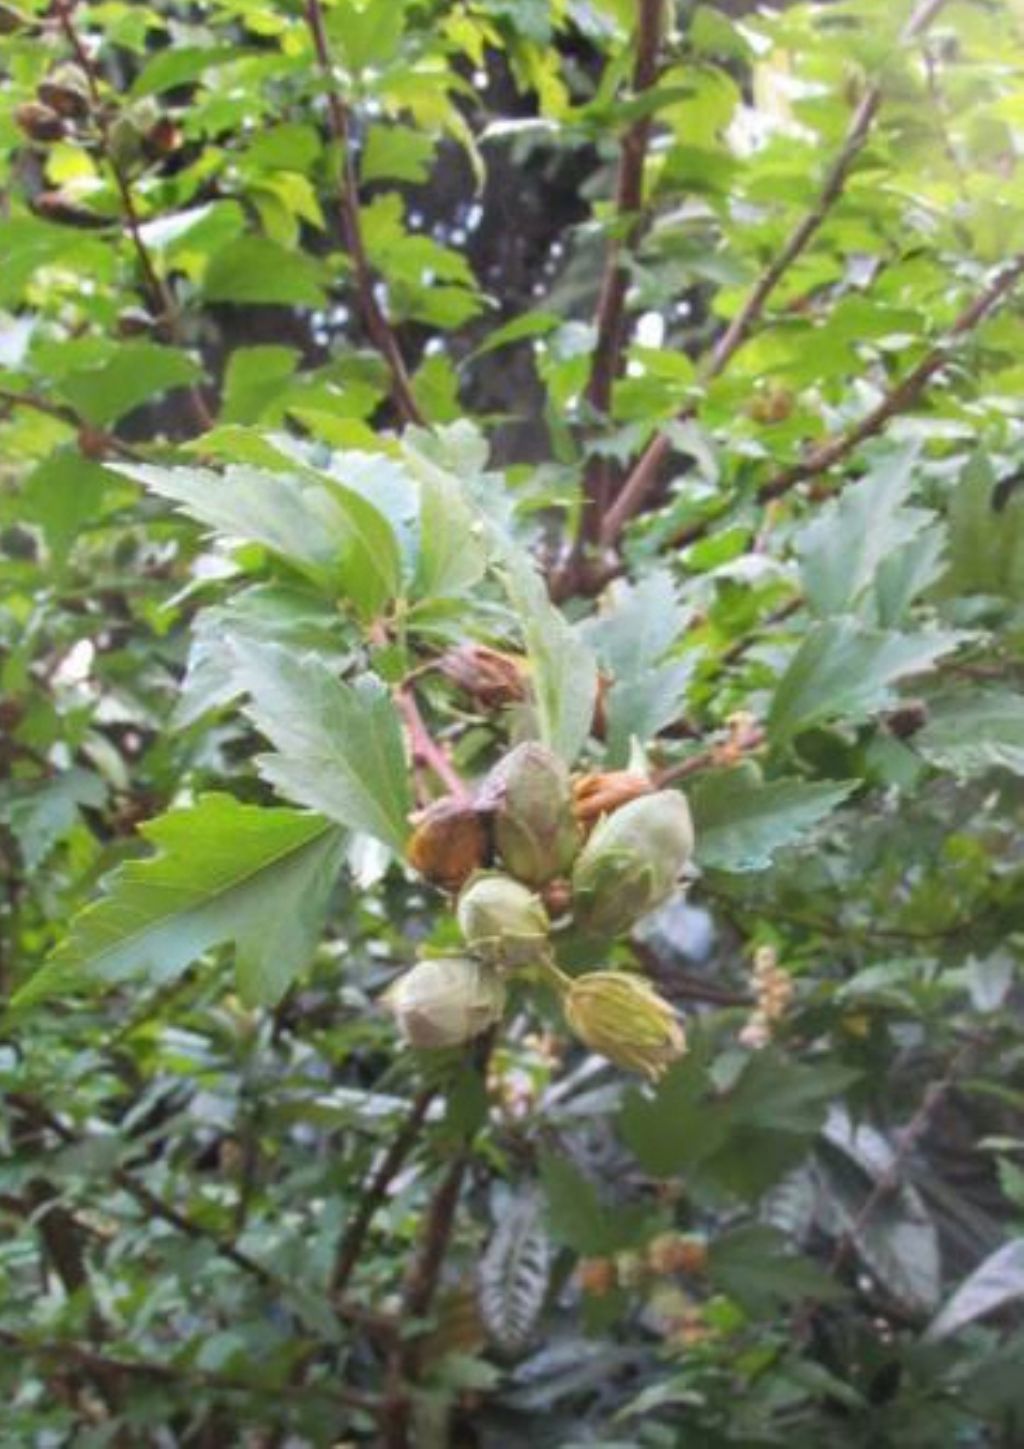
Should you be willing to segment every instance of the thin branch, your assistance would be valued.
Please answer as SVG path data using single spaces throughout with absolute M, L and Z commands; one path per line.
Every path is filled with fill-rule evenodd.
M 700 372 L 706 382 L 720 375 L 763 314 L 768 298 L 820 229 L 843 192 L 851 168 L 866 143 L 883 97 L 882 86 L 877 82 L 865 91 L 852 117 L 841 149 L 828 171 L 815 202 L 787 238 L 776 257 L 767 266 L 740 309 L 715 346 Z M 606 548 L 614 545 L 627 522 L 640 511 L 656 484 L 662 467 L 672 449 L 665 432 L 657 433 L 638 461 L 604 520 L 599 537 Z M 922 34 L 943 7 L 947 0 L 923 0 L 908 22 L 901 37 L 904 44 L 910 44 Z M 686 421 L 694 416 L 695 407 L 689 406 L 680 413 L 677 421 Z
M 643 228 L 642 207 L 645 164 L 653 122 L 649 112 L 635 120 L 622 137 L 616 189 L 614 229 L 609 242 L 596 313 L 596 338 L 590 374 L 584 396 L 592 411 L 605 416 L 610 409 L 613 386 L 620 369 L 629 273 L 623 255 L 634 248 Z M 664 7 L 663 0 L 637 0 L 636 52 L 632 77 L 632 96 L 638 97 L 653 86 L 657 77 L 657 61 Z M 584 485 L 584 504 L 580 521 L 579 546 L 598 542 L 610 479 L 606 460 L 595 456 L 590 459 Z
M 362 1195 L 358 1208 L 346 1228 L 338 1244 L 331 1280 L 331 1293 L 335 1298 L 343 1292 L 358 1261 L 374 1215 L 385 1200 L 392 1182 L 418 1140 L 421 1128 L 430 1106 L 437 1094 L 436 1088 L 427 1086 L 414 1099 L 407 1119 L 391 1143 Z
M 59 0 L 56 15 L 62 30 L 87 81 L 103 157 L 113 177 L 121 203 L 123 219 L 133 245 L 142 272 L 152 296 L 157 303 L 168 332 L 177 346 L 184 343 L 180 313 L 172 289 L 158 271 L 142 233 L 142 225 L 127 174 L 117 160 L 98 76 L 92 58 L 77 31 L 73 18 L 74 0 Z M 186 390 L 196 426 L 201 431 L 209 430 L 214 422 L 200 390 L 193 386 Z
M 60 1368 L 71 1363 L 98 1377 L 144 1378 L 172 1385 L 282 1399 L 298 1400 L 318 1398 L 342 1407 L 358 1409 L 371 1413 L 377 1410 L 379 1403 L 377 1397 L 344 1387 L 315 1384 L 291 1384 L 287 1382 L 248 1380 L 186 1366 L 145 1359 L 116 1356 L 70 1340 L 35 1341 L 0 1328 L 0 1341 L 6 1348 L 31 1356 L 53 1359 Z
M 403 687 L 397 691 L 397 702 L 406 726 L 413 761 L 432 770 L 454 798 L 464 800 L 469 797 L 467 787 L 452 764 L 443 747 L 433 738 L 422 717 L 412 689 Z
M 414 395 L 401 351 L 393 329 L 377 299 L 375 281 L 366 250 L 360 217 L 357 178 L 350 144 L 348 111 L 337 87 L 320 0 L 307 0 L 305 14 L 319 68 L 324 79 L 330 127 L 340 153 L 338 211 L 343 238 L 353 265 L 358 306 L 371 341 L 383 358 L 390 372 L 392 399 L 402 422 L 424 424 L 424 418 Z
M 677 763 L 662 769 L 652 776 L 652 783 L 659 789 L 711 768 L 729 768 L 762 747 L 767 737 L 764 729 L 748 721 L 741 721 L 733 728 L 730 738 L 696 753 Z
M 976 326 L 1013 288 L 1024 273 L 1024 254 L 1021 254 L 981 293 L 959 314 L 947 333 L 905 377 L 887 391 L 876 405 L 856 424 L 813 449 L 804 460 L 781 471 L 759 488 L 757 498 L 763 502 L 779 497 L 797 484 L 822 473 L 844 458 L 864 441 L 879 432 L 894 417 L 912 408 L 931 378 L 950 361 L 953 345 Z
M 68 406 L 55 403 L 31 393 L 23 393 L 0 387 L 0 403 L 6 411 L 14 407 L 21 407 L 55 419 L 82 433 L 87 426 L 81 418 Z M 105 431 L 89 429 L 95 441 L 104 448 L 124 457 L 140 461 L 144 455 L 137 449 L 119 439 L 114 435 Z

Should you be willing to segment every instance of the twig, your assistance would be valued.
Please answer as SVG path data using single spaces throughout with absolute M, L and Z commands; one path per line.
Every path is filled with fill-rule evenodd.
M 1024 273 L 1024 254 L 1020 254 L 959 315 L 947 333 L 906 376 L 886 392 L 878 403 L 856 424 L 815 448 L 804 460 L 781 471 L 759 488 L 757 498 L 763 502 L 779 497 L 800 482 L 823 473 L 884 427 L 889 420 L 912 407 L 934 374 L 949 363 L 953 344 L 970 331 L 1002 300 Z
M 287 1382 L 247 1380 L 191 1367 L 145 1359 L 127 1358 L 101 1352 L 86 1345 L 69 1340 L 35 1341 L 0 1328 L 0 1341 L 5 1347 L 22 1353 L 56 1360 L 58 1365 L 74 1364 L 97 1376 L 152 1379 L 164 1383 L 281 1399 L 301 1400 L 315 1397 L 344 1407 L 376 1412 L 380 1401 L 374 1396 L 343 1387 L 314 1384 L 291 1384 Z
M 385 1200 L 390 1185 L 419 1138 L 420 1130 L 430 1106 L 436 1095 L 436 1087 L 426 1087 L 414 1099 L 407 1119 L 392 1141 L 363 1194 L 355 1214 L 347 1225 L 338 1245 L 331 1280 L 331 1293 L 335 1298 L 343 1292 L 357 1263 L 374 1215 Z
M 634 248 L 644 225 L 642 215 L 644 168 L 653 122 L 649 112 L 636 119 L 622 137 L 616 189 L 614 230 L 609 242 L 596 313 L 596 338 L 590 374 L 584 396 L 592 411 L 603 416 L 610 408 L 613 385 L 620 369 L 625 305 L 629 274 L 622 255 Z M 632 94 L 636 98 L 652 87 L 657 77 L 657 64 L 664 0 L 637 0 L 636 52 L 632 78 Z M 606 460 L 594 455 L 587 466 L 578 542 L 578 547 L 598 542 L 610 479 Z
M 5 388 L 0 388 L 0 404 L 6 409 L 19 406 L 59 421 L 80 432 L 87 427 L 83 420 L 68 406 L 51 402 L 35 394 L 19 392 Z M 121 456 L 140 461 L 144 456 L 139 450 L 124 442 L 111 433 L 101 431 L 96 433 L 97 441 L 101 442 L 104 448 L 108 448 Z
M 852 117 L 843 144 L 826 176 L 815 202 L 787 238 L 777 256 L 769 263 L 740 309 L 715 346 L 700 372 L 704 381 L 719 376 L 762 315 L 770 295 L 819 230 L 842 193 L 851 169 L 866 141 L 882 100 L 882 87 L 877 82 L 866 90 Z M 658 432 L 644 451 L 615 501 L 605 514 L 600 537 L 607 548 L 615 544 L 626 523 L 640 510 L 656 484 L 661 468 L 671 451 L 671 443 L 665 432 Z M 908 22 L 902 34 L 903 43 L 911 43 L 925 31 L 947 0 L 923 0 Z M 695 415 L 695 406 L 686 407 L 676 421 L 687 421 Z
M 127 174 L 117 160 L 95 65 L 75 26 L 73 18 L 74 0 L 59 0 L 55 13 L 63 32 L 87 81 L 104 159 L 112 174 L 121 203 L 123 218 L 133 244 L 139 264 L 151 294 L 157 303 L 168 332 L 176 345 L 184 345 L 181 317 L 173 292 L 157 269 L 141 231 L 141 222 Z M 203 433 L 212 427 L 213 419 L 200 390 L 193 386 L 186 389 L 196 426 Z
M 443 783 L 454 798 L 464 800 L 469 797 L 467 787 L 455 769 L 442 746 L 434 740 L 422 717 L 412 689 L 402 686 L 397 693 L 397 703 L 405 721 L 413 761 L 431 769 Z
M 733 766 L 748 754 L 758 750 L 766 739 L 765 731 L 760 726 L 744 724 L 741 728 L 734 730 L 731 738 L 692 755 L 680 762 L 664 768 L 653 775 L 652 782 L 658 789 L 710 768 L 727 768 Z
M 340 153 L 338 209 L 343 238 L 352 262 L 359 308 L 370 339 L 383 358 L 390 372 L 392 399 L 402 422 L 423 424 L 424 418 L 414 395 L 401 351 L 393 329 L 377 299 L 374 278 L 366 250 L 360 218 L 357 180 L 350 141 L 348 111 L 337 87 L 320 0 L 306 0 L 305 13 L 319 68 L 324 79 L 330 127 Z

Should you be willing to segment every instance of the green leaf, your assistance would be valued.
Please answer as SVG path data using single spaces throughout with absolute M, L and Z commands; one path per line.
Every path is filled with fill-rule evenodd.
M 284 795 L 358 831 L 366 831 L 401 853 L 408 834 L 408 816 L 412 806 L 408 783 L 408 769 L 398 715 L 386 687 L 373 676 L 364 676 L 353 686 L 340 681 L 317 655 L 296 655 L 280 646 L 246 641 L 237 643 L 238 681 L 252 698 L 248 711 L 257 727 L 270 739 L 278 753 L 260 758 L 260 771 Z
M 577 630 L 572 627 L 560 610 L 550 603 L 543 582 L 532 566 L 520 556 L 506 549 L 504 563 L 507 592 L 519 616 L 529 660 L 540 735 L 544 743 L 571 765 L 590 734 L 597 692 L 597 666 L 593 654 Z
M 928 1328 L 927 1337 L 934 1341 L 947 1337 L 999 1308 L 1024 1297 L 1024 1238 L 1018 1237 L 1004 1244 L 988 1256 L 958 1287 Z
M 546 1201 L 546 1219 L 549 1232 L 555 1242 L 585 1256 L 601 1256 L 615 1252 L 635 1241 L 648 1210 L 640 1204 L 611 1210 L 601 1197 L 592 1181 L 581 1173 L 564 1155 L 544 1151 L 539 1159 L 540 1178 Z
M 928 723 L 914 738 L 914 744 L 931 764 L 963 777 L 981 774 L 999 766 L 1024 776 L 1024 696 L 1007 690 L 984 690 L 978 689 L 930 702 Z
M 200 955 L 227 941 L 235 944 L 239 989 L 249 1002 L 275 1001 L 311 955 L 323 925 L 329 895 L 340 865 L 344 833 L 315 814 L 242 805 L 227 795 L 205 795 L 191 807 L 171 812 L 141 827 L 141 834 L 159 850 L 155 857 L 125 863 L 107 879 L 105 896 L 75 917 L 69 935 L 15 999 L 15 1007 L 29 1005 L 86 977 L 106 985 L 142 976 L 157 984 L 172 980 Z
M 360 170 L 362 182 L 389 179 L 421 184 L 428 179 L 435 154 L 435 143 L 432 138 L 409 127 L 398 125 L 374 125 L 369 130 Z
M 58 393 L 87 421 L 101 427 L 112 423 L 155 396 L 196 381 L 203 374 L 199 364 L 185 352 L 145 341 L 123 343 L 99 365 L 69 372 L 59 380 Z
M 299 568 L 321 586 L 351 598 L 362 614 L 372 616 L 400 587 L 400 561 L 397 542 L 387 519 L 362 495 L 331 478 L 310 472 L 301 476 L 241 466 L 227 468 L 223 475 L 200 469 L 162 468 L 146 465 L 119 465 L 118 471 L 182 506 L 191 516 L 229 537 L 260 543 Z
M 81 806 L 101 808 L 107 799 L 107 790 L 99 776 L 87 770 L 76 767 L 54 777 L 29 784 L 18 782 L 0 785 L 0 822 L 10 827 L 25 867 L 31 873 L 38 869 L 58 842 L 68 835 L 80 817 Z
M 936 659 L 956 649 L 961 637 L 953 633 L 905 634 L 870 629 L 846 617 L 821 622 L 808 631 L 777 688 L 766 724 L 774 743 L 783 744 L 808 725 L 834 717 L 862 720 L 890 700 L 892 686 L 899 678 L 928 670 Z
M 1014 600 L 1024 599 L 1024 497 L 1017 488 L 1000 507 L 993 468 L 987 458 L 979 454 L 969 464 L 949 501 L 949 566 L 940 588 L 945 598 L 968 594 L 1001 595 Z
M 203 284 L 204 297 L 210 302 L 318 307 L 325 299 L 323 272 L 321 265 L 305 253 L 289 249 L 265 237 L 248 234 L 232 240 L 215 252 L 208 265 Z
M 935 516 L 927 511 L 904 506 L 913 485 L 916 448 L 907 448 L 887 457 L 859 483 L 845 489 L 836 500 L 821 510 L 799 536 L 796 545 L 806 597 L 813 612 L 824 616 L 853 612 L 873 583 L 883 561 L 914 538 Z
M 419 548 L 413 591 L 417 597 L 426 599 L 461 594 L 478 582 L 486 569 L 488 550 L 484 526 L 476 511 L 468 501 L 460 481 L 420 453 L 409 451 L 410 467 L 420 482 Z
M 768 868 L 775 850 L 790 845 L 820 822 L 857 787 L 854 781 L 835 784 L 812 783 L 791 777 L 765 782 L 757 766 L 750 761 L 731 769 L 716 771 L 698 779 L 689 794 L 695 821 L 698 863 L 706 867 L 737 872 Z
M 697 656 L 662 662 L 664 654 L 676 643 L 687 617 L 669 572 L 657 568 L 635 585 L 623 585 L 612 593 L 609 607 L 581 631 L 614 681 L 605 698 L 607 762 L 611 768 L 626 765 L 634 738 L 644 745 L 681 713 L 685 691 L 697 665 Z
M 827 1302 L 843 1297 L 843 1290 L 824 1270 L 811 1261 L 792 1252 L 782 1234 L 767 1225 L 751 1224 L 721 1235 L 711 1243 L 708 1260 L 708 1272 L 711 1283 L 752 1313 L 770 1313 L 774 1307 L 808 1297 Z

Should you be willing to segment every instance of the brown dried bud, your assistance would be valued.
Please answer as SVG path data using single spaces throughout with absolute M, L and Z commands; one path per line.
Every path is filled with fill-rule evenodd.
M 626 771 L 585 774 L 573 782 L 573 810 L 577 821 L 587 832 L 602 815 L 609 814 L 631 800 L 653 792 L 654 788 L 646 777 L 636 772 Z
M 183 141 L 183 132 L 171 116 L 164 115 L 160 117 L 144 135 L 144 149 L 147 156 L 156 160 L 172 155 L 181 148 Z
M 609 1257 L 582 1258 L 577 1267 L 577 1277 L 581 1290 L 585 1295 L 595 1297 L 604 1297 L 617 1286 L 617 1274 L 615 1260 Z
M 88 79 L 81 67 L 71 62 L 58 67 L 38 85 L 37 91 L 38 99 L 65 118 L 78 120 L 85 119 L 91 108 L 91 98 Z
M 108 455 L 110 447 L 110 436 L 102 430 L 89 425 L 83 425 L 79 430 L 77 436 L 78 447 L 83 456 L 96 460 L 101 460 Z
M 111 219 L 100 215 L 79 204 L 66 194 L 60 191 L 46 191 L 37 194 L 32 203 L 33 209 L 37 215 L 50 222 L 86 229 L 105 228 L 111 224 Z
M 466 643 L 447 651 L 439 661 L 439 669 L 455 686 L 471 696 L 485 709 L 492 710 L 525 700 L 528 694 L 526 671 L 522 661 L 511 655 L 480 644 Z
M 406 850 L 408 862 L 430 882 L 450 892 L 458 892 L 473 873 L 487 864 L 490 854 L 490 837 L 487 814 L 471 801 L 446 797 L 434 802 L 416 818 L 414 831 Z
M 29 24 L 29 18 L 14 7 L 5 3 L 0 3 L 0 35 L 7 35 L 16 33 L 20 29 L 27 28 Z
M 65 123 L 61 116 L 49 106 L 36 101 L 28 101 L 18 106 L 14 113 L 15 121 L 23 133 L 32 140 L 43 143 L 49 143 L 61 140 L 66 133 Z
M 707 1244 L 701 1239 L 670 1231 L 658 1235 L 647 1245 L 646 1260 L 651 1271 L 658 1276 L 668 1276 L 676 1273 L 699 1274 L 705 1270 L 708 1257 Z

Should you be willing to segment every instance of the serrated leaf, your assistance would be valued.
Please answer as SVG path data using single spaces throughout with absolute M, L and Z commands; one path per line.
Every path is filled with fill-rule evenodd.
M 76 916 L 67 938 L 15 999 L 15 1007 L 32 1004 L 68 984 L 82 984 L 83 976 L 106 985 L 141 976 L 156 984 L 171 980 L 208 949 L 232 941 L 235 946 L 240 991 L 249 1001 L 274 1001 L 309 958 L 322 927 L 328 896 L 340 865 L 343 833 L 319 816 L 288 810 L 268 810 L 238 803 L 231 796 L 201 796 L 194 806 L 171 812 L 141 827 L 141 834 L 159 851 L 155 857 L 125 863 L 107 879 L 105 896 Z
M 299 568 L 321 586 L 351 598 L 363 615 L 371 615 L 399 590 L 400 562 L 397 542 L 387 519 L 361 495 L 330 478 L 264 471 L 248 466 L 228 467 L 222 475 L 195 468 L 160 468 L 147 465 L 120 465 L 118 471 L 182 506 L 189 515 L 228 537 L 259 543 Z
M 236 646 L 239 682 L 252 698 L 247 713 L 279 753 L 259 758 L 260 772 L 287 797 L 355 830 L 367 832 L 401 853 L 408 833 L 408 816 L 412 807 L 404 746 L 399 719 L 387 688 L 374 676 L 364 676 L 352 686 L 338 679 L 318 656 L 294 654 L 277 645 L 240 641 Z
M 849 796 L 857 782 L 815 783 L 789 778 L 765 782 L 755 764 L 747 762 L 734 768 L 712 772 L 697 781 L 689 793 L 695 821 L 697 862 L 705 867 L 738 872 L 768 868 L 775 850 L 792 844 L 816 825 Z
M 842 1289 L 816 1264 L 791 1252 L 782 1234 L 768 1225 L 751 1224 L 722 1235 L 711 1243 L 708 1261 L 708 1274 L 713 1285 L 753 1312 L 770 1312 L 773 1306 L 811 1296 L 820 1301 L 828 1301 L 843 1296 Z
M 912 486 L 917 448 L 907 448 L 882 460 L 865 478 L 844 490 L 838 498 L 820 510 L 798 537 L 796 546 L 806 598 L 813 613 L 823 616 L 852 612 L 871 586 L 883 561 L 914 538 L 934 517 L 929 511 L 904 507 Z
M 124 342 L 102 365 L 71 371 L 59 381 L 58 391 L 85 420 L 102 427 L 112 423 L 158 394 L 190 384 L 203 375 L 199 364 L 184 351 L 146 341 Z
M 635 585 L 622 585 L 613 593 L 610 606 L 587 625 L 582 634 L 614 681 L 605 696 L 607 764 L 615 768 L 626 764 L 633 738 L 645 744 L 681 713 L 684 694 L 697 663 L 696 654 L 687 659 L 663 660 L 666 653 L 676 642 L 687 618 L 670 574 L 657 569 Z
M 643 1206 L 618 1207 L 613 1211 L 602 1200 L 594 1184 L 565 1157 L 544 1151 L 540 1159 L 540 1178 L 544 1192 L 547 1227 L 554 1241 L 584 1255 L 606 1255 L 619 1250 L 635 1239 L 647 1214 Z
M 550 1274 L 550 1242 L 543 1224 L 541 1200 L 537 1194 L 531 1193 L 516 1201 L 505 1210 L 481 1260 L 479 1271 L 479 1305 L 483 1321 L 493 1342 L 505 1352 L 519 1352 L 527 1345 L 544 1305 Z
M 458 480 L 423 455 L 410 450 L 408 454 L 410 465 L 420 482 L 419 544 L 414 589 L 416 596 L 427 599 L 463 593 L 480 580 L 486 568 L 488 552 L 483 524 L 466 498 Z
M 989 690 L 977 689 L 929 703 L 929 722 L 914 736 L 914 744 L 931 764 L 963 777 L 980 774 L 999 766 L 1024 776 L 1024 696 L 1007 690 Z
M 26 869 L 32 873 L 43 863 L 55 845 L 73 829 L 83 806 L 100 807 L 106 802 L 107 788 L 99 776 L 85 769 L 73 768 L 64 773 L 32 783 L 16 782 L 0 786 L 0 823 L 6 824 L 14 837 Z
M 542 580 L 526 560 L 506 549 L 504 564 L 508 594 L 519 616 L 530 665 L 541 740 L 571 766 L 590 733 L 597 692 L 597 665 L 592 651 L 558 608 L 550 603 Z
M 783 744 L 812 723 L 839 717 L 859 722 L 890 700 L 893 685 L 902 677 L 927 671 L 936 660 L 956 648 L 961 637 L 954 633 L 903 634 L 866 628 L 855 620 L 846 617 L 828 620 L 813 627 L 806 635 L 777 687 L 766 725 L 774 743 Z
M 1001 595 L 1014 600 L 1024 599 L 1024 497 L 1016 489 L 1000 508 L 995 477 L 990 461 L 980 453 L 968 465 L 949 501 L 949 566 L 940 585 L 944 598 L 968 594 Z
M 929 1326 L 926 1337 L 934 1341 L 950 1336 L 969 1324 L 1008 1304 L 1024 1297 L 1024 1238 L 1016 1238 L 994 1251 L 964 1280 Z

